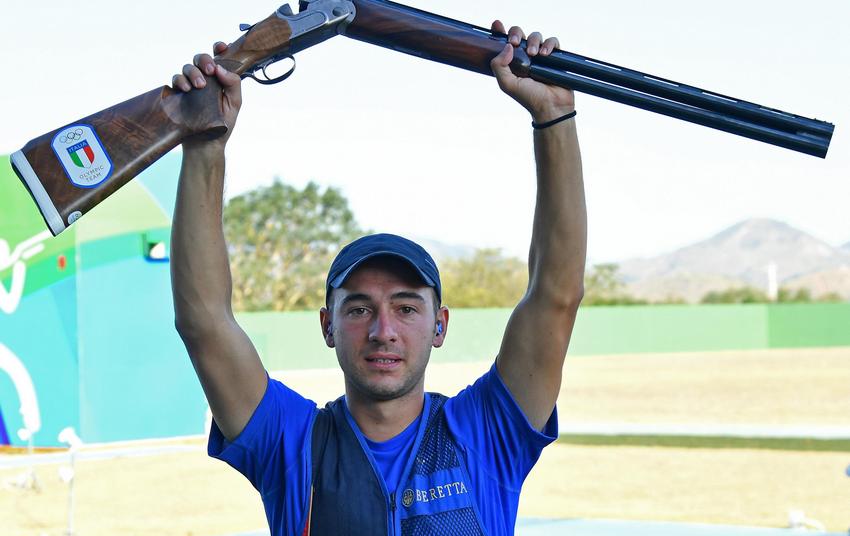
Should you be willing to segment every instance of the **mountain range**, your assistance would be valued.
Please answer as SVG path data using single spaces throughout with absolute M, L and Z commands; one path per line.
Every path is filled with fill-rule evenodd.
M 729 227 L 706 239 L 667 253 L 647 258 L 629 259 L 616 263 L 628 294 L 654 302 L 675 299 L 696 303 L 708 292 L 743 287 L 753 287 L 768 293 L 769 270 L 774 273 L 776 286 L 792 290 L 807 288 L 814 298 L 835 292 L 850 301 L 850 242 L 836 247 L 778 220 L 759 218 L 745 220 Z M 447 259 L 473 256 L 477 248 L 467 245 L 456 245 L 414 236 L 440 263 Z
M 774 273 L 779 286 L 790 289 L 809 288 L 813 297 L 835 292 L 850 300 L 850 243 L 835 247 L 783 222 L 769 219 L 749 219 L 734 225 L 707 239 L 668 253 L 649 258 L 631 259 L 619 263 L 619 271 L 630 295 L 654 301 L 678 297 L 689 302 L 696 302 L 709 291 L 748 286 L 768 291 L 769 271 Z

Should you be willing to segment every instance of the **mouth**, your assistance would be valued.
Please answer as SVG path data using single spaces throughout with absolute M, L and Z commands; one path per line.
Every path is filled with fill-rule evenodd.
M 365 358 L 370 367 L 380 370 L 391 370 L 401 365 L 402 359 L 396 356 L 390 355 L 372 355 Z

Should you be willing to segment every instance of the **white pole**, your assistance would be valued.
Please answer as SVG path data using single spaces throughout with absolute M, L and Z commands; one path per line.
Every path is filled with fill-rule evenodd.
M 39 491 L 40 489 L 35 470 L 33 454 L 34 456 L 34 441 L 32 432 L 26 428 L 22 428 L 18 430 L 17 434 L 20 439 L 27 442 L 27 457 L 31 463 L 26 472 L 21 475 L 18 482 L 15 484 L 24 489 L 30 489 L 34 491 Z
M 67 525 L 66 536 L 74 536 L 74 491 L 75 469 L 75 448 L 71 446 L 70 453 L 70 458 L 71 476 L 69 482 L 68 507 L 67 512 Z
M 30 466 L 29 483 L 32 490 L 39 491 L 40 487 L 35 470 L 34 459 L 34 443 L 33 434 L 29 434 L 28 443 L 28 455 L 31 461 L 33 461 L 33 465 Z
M 74 536 L 74 530 L 73 526 L 74 518 L 74 491 L 75 469 L 75 455 L 78 448 L 82 445 L 82 441 L 76 434 L 72 427 L 66 427 L 59 433 L 58 440 L 69 445 L 69 458 L 70 466 L 60 468 L 60 477 L 69 485 L 67 520 L 68 525 L 65 534 L 68 536 Z
M 775 262 L 771 261 L 767 266 L 767 295 L 769 300 L 775 302 L 778 298 L 778 288 L 777 265 Z

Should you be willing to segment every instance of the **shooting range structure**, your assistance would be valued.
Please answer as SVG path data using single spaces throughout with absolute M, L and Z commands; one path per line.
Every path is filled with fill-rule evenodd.
M 0 354 L 0 405 L 7 444 L 25 446 L 17 431 L 34 428 L 34 444 L 40 447 L 60 446 L 56 435 L 71 425 L 85 443 L 203 434 L 207 404 L 174 326 L 168 258 L 170 227 L 181 155 L 175 153 L 164 158 L 87 217 L 58 237 L 52 237 L 24 187 L 10 169 L 8 157 L 0 156 L 0 256 Z

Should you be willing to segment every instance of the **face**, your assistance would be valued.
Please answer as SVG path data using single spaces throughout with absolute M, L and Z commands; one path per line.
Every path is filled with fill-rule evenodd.
M 359 396 L 374 400 L 392 400 L 424 389 L 424 374 L 432 346 L 441 346 L 449 313 L 444 307 L 435 311 L 433 289 L 423 284 L 406 263 L 385 259 L 365 263 L 350 275 L 342 287 L 333 291 L 330 311 L 322 309 L 322 327 L 331 331 L 325 333 L 326 343 L 334 348 L 345 377 L 348 396 Z M 437 335 L 436 321 L 443 322 L 443 332 Z

